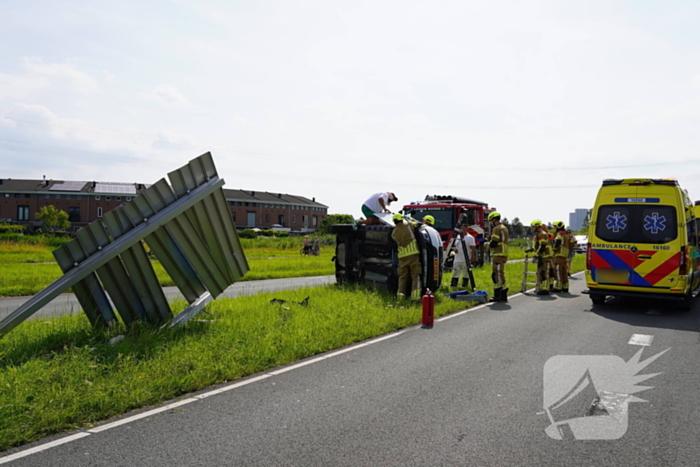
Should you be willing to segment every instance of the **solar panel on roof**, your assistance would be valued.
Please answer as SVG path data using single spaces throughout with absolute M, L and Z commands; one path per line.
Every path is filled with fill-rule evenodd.
M 96 193 L 124 194 L 136 194 L 136 188 L 134 184 L 124 183 L 115 183 L 97 182 L 94 191 Z
M 81 191 L 86 184 L 86 182 L 82 181 L 68 181 L 61 183 L 57 183 L 50 187 L 49 191 Z

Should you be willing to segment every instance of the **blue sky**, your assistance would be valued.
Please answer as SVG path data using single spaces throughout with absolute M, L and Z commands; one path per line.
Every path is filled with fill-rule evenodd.
M 26 1 L 2 0 L 0 20 L 0 178 L 91 180 L 152 183 L 202 153 L 210 150 L 227 187 L 304 195 L 331 206 L 329 212 L 360 215 L 360 204 L 374 191 L 395 191 L 402 204 L 432 194 L 453 194 L 485 201 L 509 218 L 563 220 L 576 208 L 590 207 L 603 178 L 676 177 L 694 200 L 700 200 L 700 44 L 700 2 L 433 1 L 152 1 L 148 2 Z

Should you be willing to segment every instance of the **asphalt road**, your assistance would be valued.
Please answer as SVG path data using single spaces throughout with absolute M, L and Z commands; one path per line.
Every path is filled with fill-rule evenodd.
M 489 304 L 438 320 L 433 329 L 412 328 L 178 399 L 167 405 L 125 415 L 94 428 L 54 437 L 2 454 L 0 461 L 15 466 L 201 466 L 208 465 L 303 466 L 439 466 L 700 466 L 699 333 L 700 301 L 690 313 L 666 311 L 664 303 L 616 300 L 594 308 L 587 296 L 580 293 L 585 284 L 580 274 L 571 281 L 571 294 L 546 297 L 516 295 L 506 304 Z M 597 395 L 605 398 L 608 414 L 598 412 L 586 418 Z M 635 394 L 648 402 L 629 401 L 636 384 L 652 388 Z M 647 365 L 635 364 L 635 355 L 642 349 L 641 362 L 666 350 Z M 632 378 L 636 374 L 658 374 L 644 381 Z M 550 415 L 560 429 L 551 426 Z

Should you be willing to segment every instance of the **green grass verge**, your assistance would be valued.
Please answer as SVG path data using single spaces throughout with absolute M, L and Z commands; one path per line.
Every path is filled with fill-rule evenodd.
M 210 315 L 200 314 L 183 328 L 166 331 L 139 325 L 127 331 L 120 327 L 106 331 L 93 329 L 82 313 L 51 320 L 36 319 L 27 321 L 0 340 L 0 451 L 58 433 L 90 426 L 102 420 L 142 407 L 155 404 L 219 383 L 236 379 L 420 323 L 422 304 L 402 301 L 370 289 L 350 287 L 327 286 L 255 296 L 216 300 L 206 308 Z M 439 317 L 468 307 L 474 304 L 446 299 L 437 292 L 435 314 Z M 507 264 L 506 273 L 511 294 L 519 291 L 523 268 L 522 263 Z M 478 288 L 491 292 L 490 267 L 474 270 Z M 292 303 L 281 305 L 269 303 L 273 297 L 298 302 L 310 296 L 308 308 Z M 572 270 L 583 270 L 584 256 L 576 256 Z M 114 346 L 106 342 L 118 334 L 125 334 L 126 338 Z M 172 308 L 179 311 L 187 305 L 179 301 Z M 443 284 L 450 283 L 448 273 Z
M 334 254 L 334 246 L 321 246 L 320 256 L 308 256 L 300 255 L 301 244 L 299 239 L 294 239 L 294 249 L 288 239 L 252 239 L 248 242 L 256 246 L 248 246 L 245 250 L 250 270 L 240 281 L 328 275 L 334 274 L 334 264 L 331 260 Z M 23 296 L 35 294 L 63 275 L 50 252 L 55 248 L 49 245 L 32 243 L 19 243 L 0 240 L 0 297 Z M 162 286 L 174 286 L 173 281 L 158 261 L 151 261 L 155 272 Z M 275 240 L 281 242 L 277 247 L 272 246 Z
M 61 277 L 62 273 L 57 264 L 32 264 L 0 263 L 0 297 L 24 296 L 36 294 L 45 287 L 55 280 Z
M 125 339 L 113 346 L 105 342 L 125 329 L 105 331 L 93 330 L 83 315 L 69 316 L 49 321 L 39 319 L 27 321 L 0 340 L 0 451 L 56 433 L 88 426 L 106 418 L 159 402 L 218 383 L 235 379 L 419 323 L 421 318 L 421 303 L 401 302 L 373 290 L 327 286 L 316 288 L 274 293 L 275 297 L 299 302 L 309 295 L 309 306 L 269 304 L 273 294 L 217 300 L 207 308 L 211 315 L 202 314 L 181 329 L 161 330 L 145 327 L 136 327 L 128 332 Z M 437 296 L 436 317 L 462 309 L 466 304 Z

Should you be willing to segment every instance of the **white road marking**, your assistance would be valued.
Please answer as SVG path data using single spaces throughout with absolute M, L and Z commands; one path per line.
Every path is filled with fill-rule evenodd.
M 107 424 L 87 430 L 90 433 L 97 433 L 119 426 L 163 412 L 198 400 L 194 398 L 189 398 L 182 400 L 176 402 L 129 417 Z
M 628 343 L 628 344 L 633 345 L 646 346 L 650 346 L 654 338 L 654 335 L 633 334 Z
M 448 320 L 458 316 L 460 316 L 469 312 L 478 310 L 483 308 L 487 306 L 489 304 L 482 304 L 471 308 L 470 308 L 439 318 L 434 321 L 440 322 Z
M 14 454 L 4 457 L 0 458 L 0 464 L 7 463 L 32 454 L 47 450 L 53 447 L 61 445 L 91 435 L 85 432 L 80 432 L 64 438 L 48 443 Z
M 263 375 L 234 383 L 226 386 L 222 388 L 198 395 L 193 397 L 200 400 L 208 397 L 226 392 L 230 390 L 250 384 L 270 377 L 272 374 L 263 374 Z
M 277 375 L 311 364 L 346 353 L 375 343 L 395 337 L 404 333 L 411 328 L 409 328 L 366 342 L 355 345 L 320 357 L 296 364 L 268 373 L 271 375 Z

